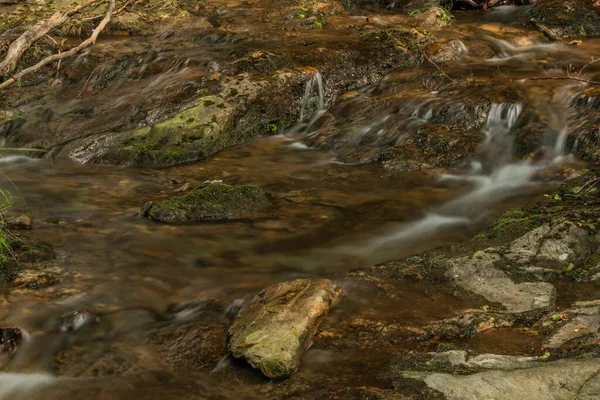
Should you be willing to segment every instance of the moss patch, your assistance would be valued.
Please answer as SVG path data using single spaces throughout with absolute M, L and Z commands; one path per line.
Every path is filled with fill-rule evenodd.
M 268 207 L 269 202 L 265 193 L 262 189 L 252 185 L 233 186 L 217 182 L 213 182 L 182 196 L 172 198 L 151 206 L 145 212 L 149 218 L 163 222 L 177 222 L 207 220 L 221 220 L 245 218 L 253 217 L 260 211 Z

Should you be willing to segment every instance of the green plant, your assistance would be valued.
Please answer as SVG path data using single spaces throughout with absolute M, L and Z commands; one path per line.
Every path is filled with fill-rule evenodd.
M 560 195 L 556 193 L 552 194 L 544 194 L 544 198 L 545 197 L 551 200 L 558 201 L 562 201 L 562 199 Z
M 340 2 L 344 8 L 346 10 L 350 10 L 353 8 L 354 4 L 354 0 L 340 0 Z
M 9 231 L 5 224 L 1 224 L 0 227 L 0 264 L 6 264 L 9 255 L 12 255 L 12 249 L 15 238 L 13 234 Z M 0 189 L 0 215 L 1 215 L 10 209 L 13 205 L 11 193 L 3 189 Z
M 561 319 L 561 314 L 557 313 L 556 313 L 552 315 L 551 318 L 554 321 L 560 321 Z
M 271 123 L 267 125 L 267 130 L 269 133 L 270 134 L 274 134 L 276 133 L 278 129 L 276 124 Z
M 444 25 L 452 22 L 454 18 L 448 8 L 442 8 L 438 11 L 437 16 L 437 18 L 440 23 L 444 24 Z
M 312 26 L 314 30 L 315 29 L 319 29 L 323 28 L 324 24 L 325 23 L 321 20 L 318 20 L 314 22 Z

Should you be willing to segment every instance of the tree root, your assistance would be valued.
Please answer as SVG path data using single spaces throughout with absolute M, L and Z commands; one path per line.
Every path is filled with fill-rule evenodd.
M 77 46 L 65 52 L 59 53 L 45 58 L 33 66 L 25 69 L 0 84 L 0 89 L 4 89 L 23 77 L 36 71 L 46 65 L 75 55 L 95 43 L 99 35 L 111 19 L 115 9 L 115 0 L 109 0 L 109 7 L 103 19 L 97 26 L 92 33 L 90 37 Z M 98 0 L 89 0 L 81 5 L 63 14 L 55 14 L 50 20 L 42 21 L 21 36 L 17 41 L 25 36 L 27 37 L 20 42 L 29 43 L 26 47 L 22 44 L 15 47 L 22 48 L 18 57 L 9 59 L 11 55 L 10 49 L 5 60 L 0 67 L 8 60 L 9 63 L 14 63 L 13 72 L 20 57 L 29 46 L 34 43 L 30 38 L 39 35 L 35 40 L 43 36 L 38 34 L 48 26 L 52 25 L 46 32 L 55 27 L 65 22 L 68 17 L 97 1 Z M 59 20 L 63 21 L 59 24 L 54 24 Z M 52 24 L 47 22 L 53 20 Z M 15 44 L 13 42 L 12 49 Z M 0 68 L 0 76 L 2 70 Z

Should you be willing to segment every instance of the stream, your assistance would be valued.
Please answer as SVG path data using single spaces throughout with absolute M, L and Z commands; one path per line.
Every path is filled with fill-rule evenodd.
M 85 64 L 87 56 L 116 52 L 136 54 L 144 72 L 131 70 L 105 91 L 74 98 L 91 72 L 89 66 L 67 78 L 79 84 L 60 86 L 33 104 L 14 108 L 30 116 L 21 137 L 7 137 L 7 146 L 50 142 L 50 157 L 7 156 L 0 159 L 4 189 L 12 193 L 14 204 L 10 214 L 31 216 L 34 225 L 22 240 L 47 244 L 56 257 L 44 262 L 44 271 L 56 281 L 43 288 L 4 286 L 0 322 L 24 329 L 24 341 L 15 357 L 0 360 L 0 399 L 121 399 L 140 398 L 257 399 L 302 397 L 302 384 L 336 389 L 347 386 L 388 388 L 387 371 L 396 350 L 436 351 L 403 339 L 368 350 L 350 347 L 344 352 L 331 351 L 317 339 L 288 385 L 266 380 L 242 362 L 220 354 L 198 367 L 192 354 L 181 354 L 180 368 L 165 367 L 164 354 L 179 348 L 177 341 L 156 344 L 153 334 L 173 321 L 195 315 L 217 331 L 218 341 L 225 340 L 228 309 L 274 283 L 300 278 L 326 277 L 344 288 L 344 299 L 323 322 L 322 331 L 355 317 L 386 323 L 420 327 L 484 304 L 428 282 L 389 282 L 396 295 L 383 296 L 371 281 L 352 278 L 348 272 L 415 255 L 442 246 L 472 240 L 505 211 L 532 205 L 554 191 L 565 177 L 589 165 L 570 154 L 574 147 L 570 134 L 586 121 L 586 104 L 595 107 L 596 98 L 587 96 L 585 83 L 569 80 L 525 80 L 534 77 L 558 75 L 572 64 L 582 66 L 600 52 L 600 39 L 585 39 L 580 46 L 547 42 L 541 34 L 515 26 L 526 7 L 508 7 L 490 11 L 483 21 L 476 13 L 457 13 L 455 24 L 435 31 L 446 46 L 468 55 L 460 62 L 441 67 L 425 62 L 419 67 L 385 72 L 381 78 L 331 97 L 330 75 L 315 67 L 302 82 L 295 122 L 283 132 L 243 141 L 200 160 L 170 166 L 134 165 L 124 166 L 87 163 L 91 158 L 69 146 L 90 134 L 102 135 L 121 124 L 136 106 L 149 109 L 140 125 L 161 120 L 185 107 L 158 99 L 161 93 L 208 78 L 200 66 L 226 58 L 230 52 L 259 46 L 253 41 L 211 43 L 191 36 L 106 37 L 88 54 L 80 55 L 74 65 Z M 143 204 L 175 196 L 214 179 L 231 185 L 252 184 L 264 189 L 278 206 L 262 218 L 171 225 L 155 222 L 138 214 Z M 383 150 L 410 143 L 412 135 L 459 111 L 451 108 L 462 102 L 478 102 L 482 95 L 489 99 L 489 111 L 475 112 L 482 123 L 450 131 L 452 146 L 466 146 L 458 161 L 444 161 L 457 147 L 419 151 L 420 168 L 392 168 L 380 160 Z M 515 330 L 481 336 L 466 346 L 478 353 L 529 354 L 541 339 Z M 364 20 L 362 15 L 337 15 L 314 37 L 334 47 L 342 39 L 337 29 Z M 535 149 L 515 158 L 523 140 L 515 132 L 543 124 Z M 272 43 L 266 37 L 259 45 L 272 51 L 313 52 L 291 41 Z M 370 20 L 388 27 L 403 23 L 394 14 L 381 13 Z M 228 4 L 223 18 L 243 18 L 246 6 Z M 465 76 L 486 86 L 443 86 Z M 438 83 L 429 90 L 414 91 L 421 75 Z M 97 114 L 83 119 L 68 112 L 93 107 Z M 585 77 L 600 76 L 600 63 L 586 67 Z M 600 295 L 600 287 L 590 286 L 588 296 Z M 43 110 L 52 108 L 53 114 L 44 118 Z

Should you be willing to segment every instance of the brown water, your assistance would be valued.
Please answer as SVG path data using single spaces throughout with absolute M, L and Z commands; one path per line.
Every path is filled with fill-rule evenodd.
M 360 319 L 417 329 L 468 308 L 483 306 L 453 295 L 447 288 L 425 283 L 390 283 L 387 292 L 370 283 L 345 277 L 349 270 L 404 257 L 445 244 L 469 239 L 504 210 L 536 201 L 557 185 L 555 180 L 542 185 L 529 178 L 510 180 L 530 172 L 528 166 L 497 160 L 484 151 L 471 158 L 481 161 L 487 173 L 453 172 L 471 179 L 439 180 L 440 169 L 407 172 L 392 171 L 377 163 L 345 164 L 338 161 L 348 148 L 341 146 L 338 152 L 308 149 L 296 142 L 320 134 L 318 128 L 303 126 L 299 133 L 260 139 L 221 152 L 202 162 L 163 169 L 83 165 L 61 159 L 10 163 L 3 167 L 7 189 L 18 187 L 16 210 L 32 216 L 35 225 L 26 239 L 50 244 L 57 256 L 50 264 L 61 278 L 58 284 L 40 289 L 19 288 L 4 292 L 0 321 L 31 331 L 31 337 L 0 375 L 0 398 L 54 399 L 71 398 L 127 399 L 132 398 L 284 398 L 287 390 L 297 385 L 307 393 L 322 388 L 333 391 L 346 386 L 389 387 L 387 374 L 396 352 L 409 351 L 420 346 L 407 338 L 387 337 L 380 346 L 365 343 L 349 328 L 344 339 L 348 351 L 334 352 L 318 342 L 305 356 L 301 370 L 284 383 L 268 382 L 245 366 L 224 357 L 211 372 L 190 370 L 171 372 L 148 343 L 149 333 L 163 326 L 161 318 L 171 305 L 195 301 L 199 304 L 216 304 L 217 312 L 206 317 L 209 323 L 227 324 L 223 310 L 235 300 L 253 294 L 274 283 L 300 277 L 327 277 L 345 288 L 345 299 L 328 317 L 320 329 L 327 330 Z M 479 41 L 497 45 L 495 60 L 475 56 L 447 71 L 453 76 L 470 73 L 476 81 L 491 81 L 485 91 L 517 90 L 551 125 L 564 123 L 559 106 L 552 106 L 547 96 L 560 97 L 563 86 L 574 93 L 581 88 L 560 82 L 516 82 L 518 78 L 537 76 L 541 65 L 561 68 L 570 63 L 585 63 L 600 47 L 600 41 L 588 40 L 579 49 L 561 45 L 527 47 L 543 40 L 533 31 L 520 49 L 509 48 L 524 32 L 508 25 L 484 24 L 465 13 L 459 29 L 441 30 L 440 37 L 464 40 L 469 47 Z M 221 180 L 229 184 L 255 184 L 267 190 L 278 206 L 264 219 L 201 223 L 175 226 L 155 223 L 136 214 L 144 203 L 173 196 L 185 184 L 195 187 L 208 180 Z M 255 44 L 203 46 L 180 48 L 176 40 L 164 43 L 170 49 L 149 62 L 158 72 L 133 83 L 126 81 L 109 91 L 75 102 L 73 89 L 66 89 L 47 101 L 63 112 L 90 104 L 117 118 L 98 121 L 104 131 L 124 122 L 123 104 L 149 108 L 168 89 L 204 75 L 198 68 L 170 68 L 189 57 L 198 62 L 217 59 L 231 50 Z M 480 334 L 469 346 L 470 351 L 515 354 L 532 354 L 540 340 L 527 332 L 498 330 Z M 375 102 L 402 98 L 409 90 L 412 71 L 390 74 L 382 84 L 364 87 L 359 96 Z M 74 333 L 45 333 L 59 326 L 64 316 L 80 309 L 100 314 L 99 322 Z M 94 121 L 54 120 L 33 140 L 62 142 L 51 135 L 58 130 L 68 142 L 73 132 L 85 131 Z M 160 38 L 122 38 L 99 44 L 98 51 L 132 51 L 159 46 Z M 329 27 L 314 39 L 343 44 L 340 29 L 359 17 L 332 17 Z M 426 98 L 445 104 L 456 100 L 451 92 L 431 92 L 416 100 L 414 107 Z M 396 123 L 405 116 L 398 112 L 380 137 L 396 139 L 403 133 Z M 295 43 L 262 41 L 274 49 L 311 52 Z M 360 119 L 345 124 L 339 132 L 352 133 L 372 120 Z M 381 15 L 378 22 L 392 25 L 404 22 L 405 17 Z M 156 118 L 178 108 L 162 102 Z M 361 102 L 349 103 L 348 112 L 360 114 Z M 376 117 L 390 116 L 390 108 L 382 106 Z M 243 15 L 245 4 L 228 16 Z M 483 180 L 482 190 L 473 190 L 474 184 Z M 415 109 L 407 107 L 402 111 L 411 114 Z M 539 169 L 550 167 L 547 161 Z

